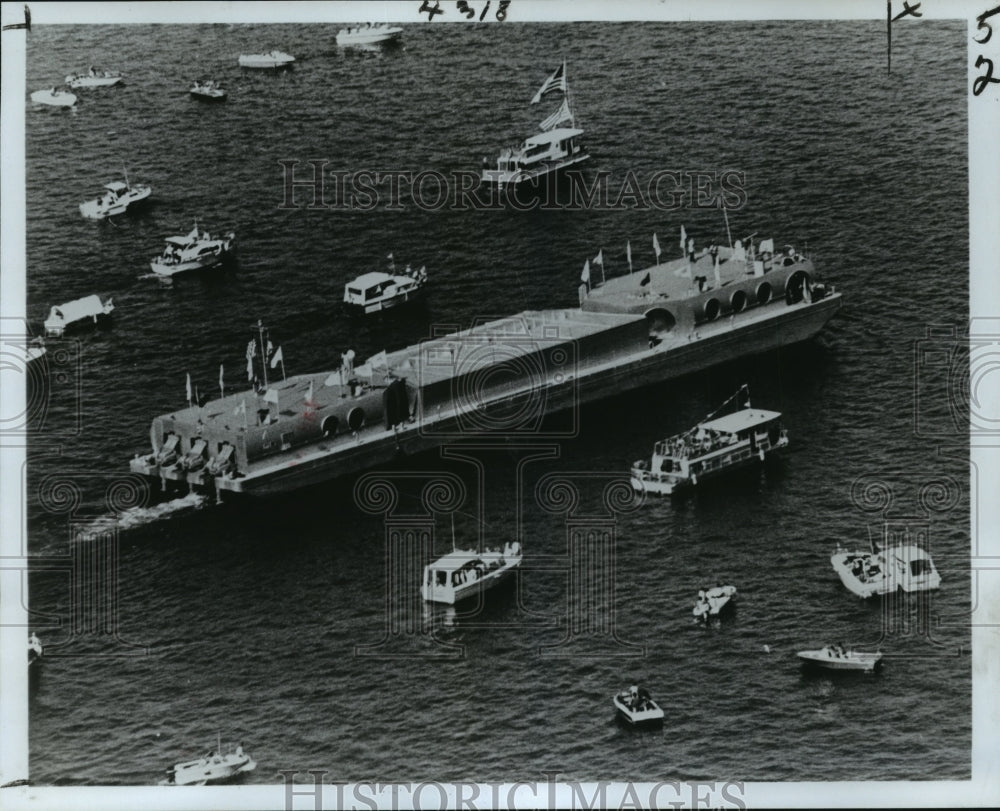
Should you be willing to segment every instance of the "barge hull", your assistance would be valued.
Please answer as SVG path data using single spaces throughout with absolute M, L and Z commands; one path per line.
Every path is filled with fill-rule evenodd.
M 678 336 L 659 346 L 579 368 L 577 374 L 560 381 L 550 379 L 542 384 L 543 393 L 537 383 L 490 399 L 479 414 L 518 413 L 519 408 L 538 401 L 545 416 L 718 365 L 805 341 L 817 334 L 841 307 L 840 293 L 831 293 L 819 301 L 786 306 L 780 314 L 743 315 L 736 327 L 724 319 L 700 327 L 689 337 Z M 156 479 L 186 482 L 192 487 L 257 496 L 276 495 L 384 464 L 397 457 L 417 454 L 462 439 L 483 438 L 484 432 L 471 432 L 465 427 L 474 409 L 439 408 L 431 415 L 419 409 L 416 420 L 392 430 L 369 428 L 352 436 L 291 450 L 251 465 L 244 475 L 211 477 L 198 473 L 187 473 L 156 467 L 146 456 L 131 459 L 131 471 Z

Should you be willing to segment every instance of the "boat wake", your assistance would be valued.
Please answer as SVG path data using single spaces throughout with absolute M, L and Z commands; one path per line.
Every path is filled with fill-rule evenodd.
M 116 525 L 119 530 L 132 529 L 152 523 L 172 516 L 181 511 L 203 508 L 209 500 L 209 496 L 192 492 L 182 497 L 151 506 L 126 509 L 117 515 L 110 514 L 96 518 L 88 529 L 94 529 L 102 526 Z

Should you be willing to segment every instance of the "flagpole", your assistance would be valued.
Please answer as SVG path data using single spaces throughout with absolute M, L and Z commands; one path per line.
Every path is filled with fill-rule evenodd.
M 283 377 L 283 381 L 287 380 L 287 378 L 285 370 L 285 365 L 283 359 L 283 354 L 280 362 L 281 362 L 282 373 Z
M 264 329 L 262 325 L 262 321 L 258 319 L 258 327 L 260 342 L 262 362 L 263 379 L 265 390 L 269 387 L 267 372 L 267 368 L 266 345 L 264 341 Z
M 724 204 L 722 207 L 724 215 L 727 232 L 727 236 L 729 241 L 729 246 L 732 250 L 733 244 L 728 217 L 727 209 Z

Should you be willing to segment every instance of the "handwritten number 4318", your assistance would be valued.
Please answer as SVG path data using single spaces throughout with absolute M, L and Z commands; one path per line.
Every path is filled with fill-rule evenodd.
M 428 13 L 428 21 L 433 21 L 435 15 L 445 14 L 445 10 L 440 8 L 440 0 L 435 0 L 433 7 L 429 0 L 423 0 L 417 13 Z M 459 0 L 456 4 L 458 12 L 464 14 L 468 20 L 475 16 L 475 11 L 470 5 L 468 0 Z M 503 22 L 506 18 L 507 10 L 510 5 L 511 0 L 500 0 L 495 16 L 498 21 Z M 479 18 L 480 22 L 484 19 L 493 0 L 487 0 Z
M 986 66 L 984 75 L 976 77 L 973 83 L 973 96 L 979 96 L 990 83 L 1000 83 L 1000 79 L 993 76 L 994 64 L 992 60 L 980 54 L 975 63 L 975 68 L 980 68 L 984 65 Z M 1000 5 L 977 17 L 977 28 L 986 32 L 983 38 L 973 40 L 981 45 L 989 42 L 993 32 L 990 24 L 985 21 L 1000 12 Z

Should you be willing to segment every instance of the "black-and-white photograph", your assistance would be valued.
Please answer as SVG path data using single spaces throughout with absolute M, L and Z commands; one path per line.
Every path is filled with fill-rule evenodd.
M 370 0 L 320 3 L 3 4 L 2 597 L 0 800 L 6 808 L 592 808 L 997 805 L 1000 546 L 995 489 L 1000 443 L 1000 191 L 1000 9 L 985 2 L 754 3 Z

